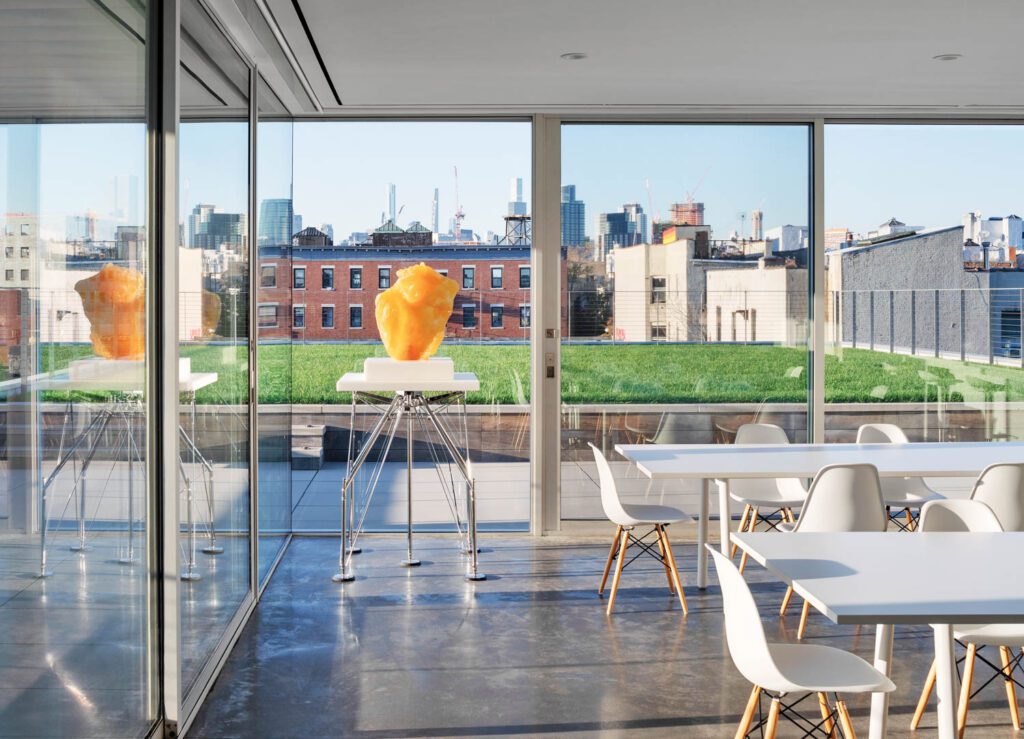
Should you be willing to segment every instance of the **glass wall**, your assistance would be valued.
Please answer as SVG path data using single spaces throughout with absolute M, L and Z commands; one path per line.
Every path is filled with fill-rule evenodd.
M 861 423 L 897 423 L 911 441 L 998 441 L 1024 438 L 1024 419 L 1018 407 L 1024 391 L 1021 351 L 1021 296 L 1024 291 L 1024 222 L 1020 217 L 1024 191 L 1017 174 L 1024 162 L 1024 127 L 964 125 L 830 125 L 826 127 L 826 335 L 830 354 L 826 358 L 826 438 L 830 441 L 853 441 Z M 944 492 L 963 491 L 966 481 L 932 481 Z
M 273 203 L 290 203 L 292 195 L 292 122 L 282 115 L 285 111 L 264 81 L 260 78 L 257 136 L 258 167 L 257 172 L 257 225 L 259 260 L 256 288 L 260 310 L 257 325 L 257 365 L 259 373 L 258 429 L 259 433 L 258 495 L 259 517 L 259 581 L 264 582 L 292 527 L 292 455 L 296 455 L 301 466 L 304 457 L 319 454 L 322 447 L 317 432 L 322 423 L 299 429 L 293 440 L 291 422 L 292 354 L 291 335 L 278 330 L 285 316 L 279 315 L 289 303 L 291 288 L 285 278 L 278 284 L 278 273 L 289 275 L 290 256 L 263 256 L 264 252 L 278 253 L 290 244 L 289 233 L 273 229 Z
M 752 421 L 779 424 L 793 442 L 807 440 L 809 127 L 801 126 L 608 125 L 568 124 L 562 126 L 562 344 L 561 351 L 562 431 L 561 514 L 563 519 L 604 518 L 590 442 L 623 467 L 623 497 L 638 502 L 663 502 L 696 512 L 699 487 L 676 483 L 664 485 L 643 479 L 614 453 L 616 443 L 732 443 L 739 426 Z
M 149 544 L 152 534 L 146 468 L 146 314 L 154 274 L 147 260 L 145 77 L 146 3 L 126 4 L 113 11 L 87 1 L 0 8 L 0 635 L 0 736 L 143 736 L 157 713 Z
M 186 2 L 182 8 L 183 37 L 182 98 L 179 153 L 179 313 L 181 418 L 180 433 L 180 584 L 182 683 L 186 695 L 217 647 L 251 588 L 250 575 L 249 308 L 249 68 L 220 33 L 199 2 Z
M 375 409 L 362 405 L 350 416 L 349 396 L 334 389 L 344 372 L 361 371 L 366 357 L 385 356 L 375 317 L 375 298 L 398 280 L 400 270 L 424 262 L 450 277 L 459 288 L 439 354 L 454 359 L 456 371 L 477 373 L 481 390 L 470 393 L 465 417 L 453 406 L 452 428 L 468 447 L 476 479 L 480 529 L 524 529 L 529 522 L 529 341 L 531 320 L 530 227 L 531 128 L 529 122 L 304 122 L 294 124 L 294 202 L 284 196 L 261 200 L 261 233 L 276 240 L 261 249 L 261 282 L 267 286 L 258 306 L 261 336 L 292 340 L 294 427 L 307 435 L 297 440 L 293 524 L 294 531 L 336 531 L 340 525 L 339 491 L 351 440 L 358 446 L 373 422 Z M 438 451 L 437 439 L 427 445 L 417 429 L 414 453 L 416 495 L 413 516 L 419 528 L 450 529 L 450 478 L 435 474 L 432 455 Z M 364 520 L 367 530 L 401 530 L 406 526 L 405 430 L 398 435 Z

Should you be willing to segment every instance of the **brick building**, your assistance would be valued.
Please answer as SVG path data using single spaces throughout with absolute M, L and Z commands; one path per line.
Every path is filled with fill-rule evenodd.
M 454 279 L 460 287 L 447 329 L 448 339 L 524 340 L 530 338 L 532 284 L 529 246 L 458 244 L 411 246 L 376 246 L 365 244 L 327 248 L 270 246 L 260 247 L 260 286 L 258 316 L 261 337 L 311 341 L 379 341 L 374 312 L 375 296 L 392 285 L 399 269 L 423 262 Z M 561 282 L 565 291 L 566 271 L 563 259 Z

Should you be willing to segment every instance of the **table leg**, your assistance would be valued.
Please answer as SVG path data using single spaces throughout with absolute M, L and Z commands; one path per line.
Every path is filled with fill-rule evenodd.
M 698 588 L 703 589 L 707 588 L 708 561 L 708 554 L 705 544 L 707 543 L 710 496 L 710 479 L 701 479 L 701 488 L 700 507 L 697 536 L 698 562 Z
M 955 670 L 954 648 L 951 625 L 946 624 L 933 625 L 935 650 L 938 732 L 940 739 L 953 739 L 957 736 L 956 721 Z
M 401 562 L 402 566 L 409 567 L 419 566 L 421 562 L 413 556 L 413 497 L 412 488 L 414 443 L 413 436 L 414 428 L 413 423 L 416 410 L 410 403 L 406 418 L 407 452 L 407 557 Z
M 874 667 L 887 676 L 891 675 L 894 627 L 886 624 L 880 624 L 876 626 L 874 661 Z M 873 693 L 871 699 L 869 739 L 882 739 L 887 734 L 887 718 L 889 699 L 889 693 Z
M 720 551 L 728 557 L 730 552 L 731 515 L 728 482 L 725 480 L 718 480 L 717 484 L 719 496 L 719 518 L 720 540 Z

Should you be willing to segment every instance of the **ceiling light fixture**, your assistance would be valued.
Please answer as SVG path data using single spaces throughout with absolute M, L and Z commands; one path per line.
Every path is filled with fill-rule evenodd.
M 943 53 L 945 54 L 940 54 L 933 57 L 933 60 L 948 62 L 951 61 L 956 61 L 962 58 L 963 55 L 958 53 Z
M 562 60 L 573 61 L 582 60 L 588 57 L 584 52 L 570 52 L 559 55 Z

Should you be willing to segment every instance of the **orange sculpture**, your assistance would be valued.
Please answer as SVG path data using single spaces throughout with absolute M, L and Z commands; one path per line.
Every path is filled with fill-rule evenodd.
M 86 316 L 90 323 L 90 338 L 97 355 L 110 359 L 143 359 L 145 352 L 145 284 L 143 275 L 135 269 L 121 267 L 113 264 L 106 264 L 97 274 L 76 283 L 75 289 L 81 298 Z
M 396 271 L 398 280 L 388 289 L 376 296 L 375 311 L 378 328 L 388 355 L 396 361 L 426 360 L 436 352 L 445 336 L 445 325 L 453 310 L 454 298 L 459 288 L 457 283 L 425 264 L 420 264 Z

